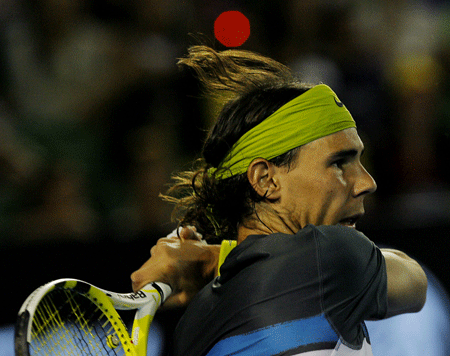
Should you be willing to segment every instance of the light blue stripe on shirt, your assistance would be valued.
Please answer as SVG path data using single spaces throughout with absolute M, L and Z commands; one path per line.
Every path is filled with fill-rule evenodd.
M 323 314 L 314 317 L 277 324 L 254 331 L 246 334 L 229 337 L 218 342 L 209 352 L 206 356 L 216 356 L 233 355 L 246 356 L 265 355 L 269 356 L 278 354 L 285 351 L 299 347 L 317 343 L 330 342 L 334 343 L 338 341 L 339 337 L 332 328 Z

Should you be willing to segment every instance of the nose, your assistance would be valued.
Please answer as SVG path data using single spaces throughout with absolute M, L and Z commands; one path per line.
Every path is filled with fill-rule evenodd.
M 375 181 L 362 164 L 360 164 L 360 168 L 358 176 L 354 186 L 354 195 L 355 197 L 373 193 L 377 190 L 377 185 Z

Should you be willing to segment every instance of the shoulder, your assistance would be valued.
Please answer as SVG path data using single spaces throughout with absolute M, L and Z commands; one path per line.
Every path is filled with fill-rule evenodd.
M 337 278 L 350 281 L 353 285 L 358 279 L 363 281 L 371 275 L 379 273 L 384 269 L 385 262 L 382 253 L 372 241 L 362 233 L 352 228 L 341 226 L 322 226 L 315 227 L 319 258 L 322 270 L 325 274 L 332 275 Z
M 367 243 L 372 243 L 363 233 L 353 228 L 348 227 L 339 225 L 326 225 L 322 226 L 312 226 L 318 235 L 328 243 L 350 243 L 354 242 Z
M 363 257 L 369 257 L 365 254 L 375 251 L 377 248 L 373 242 L 361 232 L 355 229 L 338 225 L 332 226 L 322 226 L 314 227 L 315 231 L 316 239 L 319 249 L 323 253 L 329 253 L 333 256 L 340 257 L 338 256 L 354 258 Z

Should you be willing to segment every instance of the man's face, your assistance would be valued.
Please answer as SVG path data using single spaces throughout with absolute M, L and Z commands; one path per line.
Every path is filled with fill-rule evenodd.
M 356 129 L 350 128 L 316 140 L 301 147 L 296 160 L 290 170 L 280 176 L 281 196 L 278 206 L 280 213 L 299 229 L 308 224 L 321 225 L 334 225 L 339 223 L 343 225 L 354 227 L 356 222 L 364 213 L 364 199 L 367 194 L 372 193 L 376 190 L 376 184 L 374 180 L 361 164 L 360 159 L 364 149 L 363 144 L 357 133 Z

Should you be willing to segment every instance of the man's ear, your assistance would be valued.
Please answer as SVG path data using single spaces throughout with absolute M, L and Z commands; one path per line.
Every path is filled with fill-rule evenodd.
M 249 166 L 247 172 L 247 176 L 249 181 L 251 185 L 258 195 L 263 196 L 271 200 L 279 199 L 280 195 L 280 190 L 281 186 L 276 174 L 277 172 L 277 167 L 268 161 L 262 158 L 257 158 L 252 161 Z

